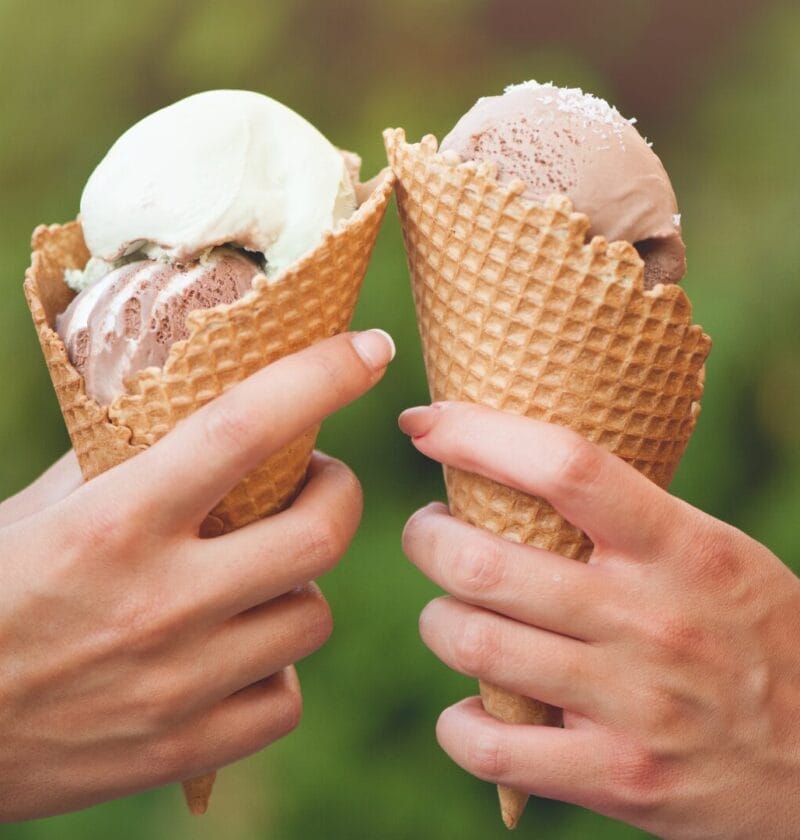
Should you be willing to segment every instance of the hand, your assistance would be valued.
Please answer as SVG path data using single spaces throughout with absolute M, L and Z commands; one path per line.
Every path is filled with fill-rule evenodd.
M 504 724 L 487 715 L 476 697 L 445 710 L 436 726 L 439 743 L 458 764 L 482 779 L 586 807 L 670 838 L 789 838 L 800 833 L 800 582 L 771 552 L 742 533 L 669 495 L 617 458 L 566 429 L 472 405 L 447 402 L 404 412 L 399 423 L 424 455 L 547 499 L 565 518 L 586 532 L 595 545 L 588 565 L 507 541 L 453 519 L 441 503 L 422 509 L 411 518 L 403 534 L 404 547 L 411 561 L 452 595 L 429 603 L 419 620 L 423 640 L 450 668 L 564 708 L 564 729 Z
M 394 350 L 379 332 L 337 336 L 272 364 L 199 410 L 147 451 L 77 488 L 67 480 L 64 496 L 34 512 L 27 506 L 15 523 L 0 528 L 2 596 L 0 614 L 0 820 L 18 820 L 64 812 L 168 782 L 197 776 L 255 751 L 291 731 L 301 716 L 301 694 L 292 664 L 328 639 L 332 624 L 328 606 L 312 580 L 332 567 L 347 547 L 360 519 L 361 497 L 357 480 L 343 464 L 316 453 L 306 487 L 288 510 L 216 539 L 199 539 L 198 528 L 209 510 L 245 475 L 275 451 L 379 381 Z

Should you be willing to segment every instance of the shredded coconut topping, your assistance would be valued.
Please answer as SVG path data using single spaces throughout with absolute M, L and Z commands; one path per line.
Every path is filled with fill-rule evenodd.
M 611 126 L 615 133 L 620 134 L 623 122 L 633 125 L 637 122 L 636 118 L 625 119 L 617 109 L 605 100 L 588 93 L 584 93 L 581 88 L 563 88 L 555 86 L 552 82 L 541 84 L 534 80 L 530 80 L 522 83 L 508 85 L 505 89 L 505 93 L 521 89 L 541 91 L 543 95 L 541 101 L 547 105 L 555 103 L 559 111 L 576 115 L 588 122 L 601 123 Z

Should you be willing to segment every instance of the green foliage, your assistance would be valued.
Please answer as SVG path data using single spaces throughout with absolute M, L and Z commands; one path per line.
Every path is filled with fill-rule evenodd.
M 83 181 L 112 140 L 135 119 L 195 89 L 231 86 L 258 88 L 291 104 L 342 146 L 360 151 L 370 174 L 385 163 L 379 132 L 387 125 L 404 125 L 412 138 L 430 131 L 441 136 L 478 95 L 499 90 L 507 82 L 534 77 L 583 86 L 614 98 L 613 85 L 592 71 L 592 61 L 567 45 L 503 50 L 481 38 L 489 2 L 383 5 L 349 0 L 336 3 L 176 2 L 33 4 L 7 0 L 0 4 L 0 67 L 4 84 L 4 128 L 0 135 L 0 190 L 4 206 L 0 236 L 0 365 L 5 395 L 0 407 L 0 495 L 11 493 L 31 479 L 68 446 L 20 290 L 34 224 L 74 217 Z M 404 559 L 398 542 L 404 520 L 416 507 L 443 494 L 439 470 L 416 454 L 396 428 L 396 413 L 427 398 L 402 246 L 394 209 L 390 209 L 359 304 L 356 327 L 386 327 L 397 339 L 398 356 L 379 388 L 326 423 L 320 445 L 354 466 L 367 491 L 364 524 L 343 564 L 321 582 L 333 605 L 338 626 L 331 644 L 300 666 L 307 706 L 303 726 L 283 742 L 221 774 L 211 812 L 203 821 L 184 816 L 178 789 L 157 791 L 68 816 L 5 828 L 1 836 L 21 840 L 103 837 L 349 838 L 503 838 L 492 787 L 473 780 L 449 762 L 434 742 L 433 727 L 440 708 L 475 690 L 471 682 L 449 672 L 424 649 L 416 634 L 416 614 L 435 591 Z M 800 346 L 796 324 L 800 308 L 796 230 L 800 207 L 795 158 L 800 126 L 795 100 L 800 71 L 800 10 L 783 3 L 762 12 L 730 50 L 709 63 L 697 91 L 687 91 L 681 119 L 658 132 L 657 148 L 674 177 L 689 247 L 690 273 L 686 283 L 699 321 L 714 338 L 702 419 L 674 488 L 680 495 L 766 541 L 787 563 L 798 564 L 800 541 L 795 524 L 800 485 Z M 633 838 L 642 833 L 567 805 L 532 801 L 519 833 L 551 838 Z M 637 9 L 627 31 L 633 38 L 647 26 L 645 4 L 618 3 L 618 11 Z M 618 31 L 601 50 L 622 47 Z

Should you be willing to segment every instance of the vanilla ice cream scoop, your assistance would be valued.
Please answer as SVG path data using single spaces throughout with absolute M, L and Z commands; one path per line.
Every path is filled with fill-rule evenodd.
M 634 120 L 628 120 L 605 101 L 582 91 L 533 82 L 509 86 L 503 95 L 482 98 L 463 116 L 441 143 L 440 152 L 456 151 L 463 160 L 492 161 L 497 165 L 500 182 L 521 179 L 526 187 L 524 195 L 540 202 L 556 192 L 569 196 L 576 210 L 586 214 L 591 222 L 590 234 L 633 243 L 645 262 L 645 283 L 649 288 L 658 283 L 678 282 L 685 273 L 685 254 L 675 193 L 661 161 L 634 127 Z
M 353 212 L 356 206 L 354 188 L 343 155 L 315 127 L 289 108 L 264 95 L 249 91 L 219 90 L 196 94 L 151 114 L 134 125 L 117 140 L 88 180 L 81 199 L 80 217 L 87 245 L 94 258 L 109 262 L 136 251 L 180 263 L 213 246 L 232 243 L 265 256 L 268 276 L 273 277 L 319 243 L 324 233 Z

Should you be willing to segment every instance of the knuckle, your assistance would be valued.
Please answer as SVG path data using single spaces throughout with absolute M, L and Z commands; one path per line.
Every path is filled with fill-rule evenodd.
M 269 714 L 263 715 L 259 718 L 257 739 L 263 744 L 270 743 L 288 734 L 298 727 L 301 721 L 303 713 L 303 698 L 299 685 L 295 682 L 291 684 L 284 682 L 281 686 L 280 691 L 272 697 Z
M 651 738 L 659 740 L 687 726 L 687 708 L 675 691 L 665 686 L 653 688 L 646 692 L 646 702 L 642 715 L 642 730 Z
M 174 633 L 182 623 L 180 618 L 170 615 L 169 609 L 162 598 L 155 593 L 139 590 L 128 594 L 117 603 L 110 631 L 133 655 L 140 654 L 145 655 L 162 648 L 174 637 Z
M 482 734 L 472 739 L 467 748 L 467 761 L 470 769 L 479 777 L 490 780 L 501 779 L 507 774 L 509 767 L 509 758 L 507 752 L 501 743 L 495 738 L 488 734 Z
M 351 397 L 351 383 L 353 378 L 352 374 L 360 369 L 355 365 L 347 364 L 341 353 L 327 347 L 318 349 L 308 362 L 313 368 L 314 379 L 318 380 L 334 397 L 337 403 L 347 402 Z M 354 354 L 354 358 L 359 358 Z
M 329 604 L 322 594 L 318 590 L 311 602 L 309 616 L 307 620 L 304 635 L 312 650 L 316 650 L 328 641 L 333 631 L 333 615 Z
M 345 542 L 344 548 L 346 548 L 360 519 L 363 512 L 363 489 L 357 476 L 347 465 L 340 461 L 334 460 L 327 467 L 332 473 L 335 478 L 335 483 L 331 489 L 331 494 L 335 493 L 335 505 L 329 505 L 326 511 L 337 510 L 336 522 L 341 529 Z
M 547 655 L 542 655 L 543 665 L 546 658 L 546 665 L 553 667 L 554 672 L 558 674 L 558 684 L 568 686 L 578 686 L 585 685 L 592 679 L 587 672 L 585 659 L 571 649 L 568 654 L 557 658 L 553 651 L 549 651 Z
M 189 729 L 185 726 L 172 728 L 151 738 L 147 749 L 142 750 L 141 754 L 146 762 L 146 772 L 151 786 L 154 782 L 162 784 L 193 778 L 220 764 L 224 760 L 232 760 L 241 754 L 241 749 L 235 750 L 235 755 L 229 756 L 226 749 L 236 742 L 236 731 L 227 732 L 224 745 L 215 739 L 202 736 L 208 732 L 204 725 L 201 732 L 194 728 Z
M 477 598 L 490 594 L 500 588 L 505 577 L 506 558 L 501 548 L 489 540 L 481 539 L 455 555 L 452 560 L 454 581 L 460 592 L 468 597 Z
M 303 710 L 303 703 L 302 694 L 298 686 L 293 686 L 287 689 L 287 695 L 285 700 L 285 704 L 283 726 L 283 733 L 287 734 L 297 728 L 302 720 Z
M 625 631 L 629 636 L 637 641 L 648 654 L 651 661 L 668 664 L 697 658 L 698 654 L 706 649 L 709 639 L 708 630 L 692 618 L 692 612 L 688 607 L 679 605 L 668 607 L 657 605 L 640 603 L 638 609 L 625 609 L 621 621 Z
M 286 633 L 285 640 L 286 650 L 292 659 L 301 658 L 322 646 L 330 637 L 333 629 L 333 620 L 330 606 L 318 586 L 312 582 L 281 597 L 283 611 L 280 619 Z M 266 606 L 265 615 L 272 614 L 271 606 Z
M 742 569 L 742 554 L 739 549 L 738 533 L 733 529 L 720 523 L 714 523 L 700 530 L 701 535 L 694 551 L 697 570 L 706 583 L 715 588 L 727 587 L 740 576 Z
M 427 507 L 423 507 L 412 514 L 407 521 L 404 527 L 401 538 L 402 547 L 405 553 L 410 556 L 414 551 L 415 544 L 418 542 L 425 532 L 425 522 L 427 517 L 428 511 Z M 430 540 L 425 541 L 430 543 Z
M 138 705 L 140 721 L 145 733 L 152 737 L 161 735 L 173 729 L 176 723 L 180 719 L 189 699 L 187 691 L 176 684 L 174 675 L 165 675 L 155 677 L 148 682 L 146 690 L 141 692 Z
M 662 650 L 676 659 L 682 659 L 696 651 L 701 647 L 704 641 L 704 634 L 700 628 L 693 626 L 681 619 L 674 618 L 663 621 L 660 637 Z
M 617 758 L 612 787 L 617 803 L 627 815 L 645 816 L 659 810 L 666 802 L 668 798 L 667 776 L 664 762 L 652 751 L 640 746 L 627 747 Z
M 592 485 L 602 470 L 602 460 L 601 453 L 596 446 L 577 434 L 571 433 L 564 450 L 555 470 L 554 480 L 558 488 L 567 491 Z
M 120 536 L 121 523 L 109 521 L 109 517 L 105 515 L 102 506 L 90 512 L 83 524 L 81 531 L 81 536 L 84 549 L 93 555 L 104 554 L 113 544 L 114 537 Z
M 117 604 L 106 625 L 104 637 L 107 648 L 125 649 L 133 656 L 144 656 L 160 646 L 161 639 L 160 634 L 156 631 L 154 621 L 148 607 L 137 598 L 128 596 L 122 603 Z
M 333 513 L 329 513 L 322 517 L 308 524 L 303 537 L 304 553 L 310 565 L 315 571 L 315 575 L 328 571 L 333 567 L 345 551 L 350 541 L 350 535 L 347 531 L 344 523 Z
M 469 676 L 480 676 L 486 673 L 489 666 L 496 660 L 499 649 L 499 644 L 495 633 L 490 624 L 482 614 L 476 613 L 463 620 L 462 625 L 455 641 L 454 655 L 458 669 Z
M 348 547 L 351 536 L 345 520 L 340 514 L 332 514 L 322 520 L 320 531 L 318 535 L 318 543 L 321 559 L 332 564 L 342 556 Z
M 211 451 L 220 451 L 224 453 L 234 453 L 240 451 L 247 440 L 251 437 L 253 425 L 249 421 L 244 411 L 233 403 L 230 397 L 224 397 L 211 403 L 204 416 L 203 433 L 205 440 Z
M 158 739 L 144 754 L 146 759 L 146 775 L 151 783 L 165 784 L 177 779 L 191 775 L 195 767 L 199 766 L 201 760 L 197 750 L 189 740 L 172 735 L 168 735 Z
M 363 489 L 360 481 L 354 472 L 342 462 L 336 462 L 336 469 L 338 469 L 342 484 L 341 493 L 342 497 L 360 512 L 363 507 Z
M 692 623 L 684 616 L 670 616 L 662 617 L 648 626 L 646 634 L 657 659 L 670 663 L 678 663 L 697 658 L 701 651 L 705 650 L 707 643 L 706 633 L 702 628 Z
M 131 517 L 122 516 L 118 505 L 101 502 L 87 507 L 82 510 L 78 527 L 69 529 L 65 535 L 65 551 L 78 562 L 84 563 L 88 560 L 101 560 L 112 559 L 133 542 L 134 531 Z

